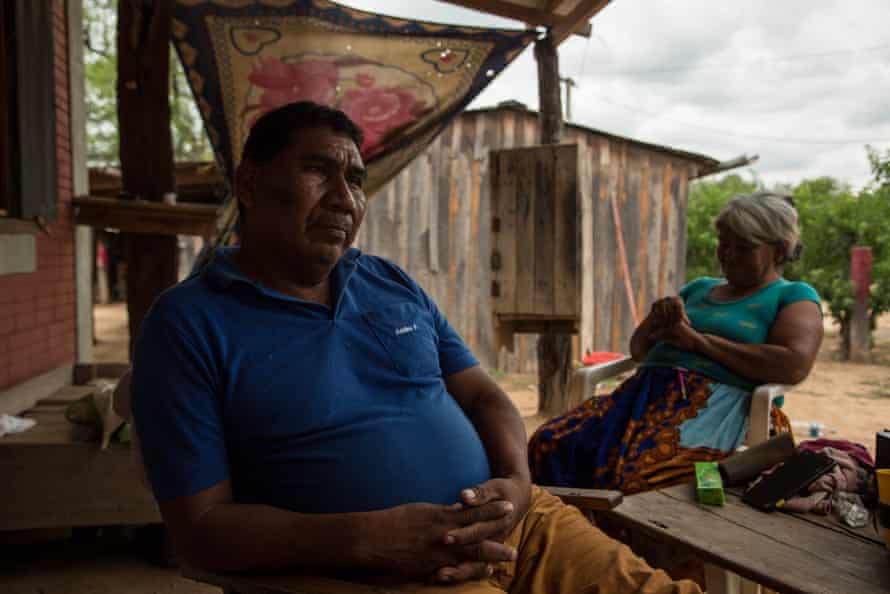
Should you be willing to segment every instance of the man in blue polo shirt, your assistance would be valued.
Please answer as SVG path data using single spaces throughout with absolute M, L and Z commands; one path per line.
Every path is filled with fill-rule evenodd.
M 133 408 L 147 474 L 174 542 L 184 559 L 197 566 L 221 571 L 298 565 L 386 579 L 397 587 L 432 591 L 443 586 L 418 586 L 433 580 L 470 594 L 502 591 L 555 592 L 698 592 L 691 583 L 674 583 L 587 524 L 581 515 L 530 484 L 523 424 L 510 400 L 477 362 L 430 298 L 396 265 L 351 248 L 367 203 L 361 187 L 366 174 L 360 154 L 361 131 L 341 112 L 310 103 L 296 103 L 263 115 L 251 130 L 235 180 L 243 222 L 241 247 L 217 251 L 204 270 L 160 296 L 146 319 L 136 347 L 132 386 Z

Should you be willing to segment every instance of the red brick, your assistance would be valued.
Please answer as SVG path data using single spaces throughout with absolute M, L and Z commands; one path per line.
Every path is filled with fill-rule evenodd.
M 15 321 L 15 332 L 26 332 L 31 330 L 37 326 L 37 320 L 36 315 L 33 314 L 25 316 L 19 316 Z
M 11 317 L 0 319 L 0 337 L 4 337 L 10 335 L 13 331 L 16 325 L 15 319 Z
M 26 303 L 32 306 L 36 302 L 39 290 L 37 285 L 30 282 L 26 284 L 24 282 L 13 289 L 15 296 L 15 303 Z
M 27 349 L 30 345 L 42 342 L 46 340 L 45 328 L 36 328 L 26 332 L 16 332 L 11 335 L 9 344 L 13 357 Z
M 53 322 L 53 311 L 43 311 L 36 311 L 35 316 L 36 324 L 41 326 L 45 326 Z
M 61 297 L 76 296 L 76 287 L 73 283 L 63 284 L 60 283 L 53 286 L 51 292 L 53 296 L 57 298 Z
M 17 317 L 21 315 L 27 315 L 34 311 L 34 302 L 18 302 L 18 301 L 8 307 L 12 312 L 14 317 Z
M 38 311 L 49 310 L 50 312 L 55 305 L 55 298 L 51 295 L 43 295 L 38 297 L 36 307 Z
M 72 319 L 74 314 L 74 308 L 68 304 L 64 306 L 56 306 L 54 312 L 54 316 L 57 321 Z
M 63 336 L 74 331 L 75 325 L 74 317 L 62 320 L 58 320 L 51 325 L 48 331 L 51 336 L 57 336 L 55 337 Z M 71 312 L 73 313 L 73 308 L 71 308 Z

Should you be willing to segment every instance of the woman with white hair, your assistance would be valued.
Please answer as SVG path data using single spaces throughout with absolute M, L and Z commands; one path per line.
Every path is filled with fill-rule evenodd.
M 799 258 L 802 248 L 797 213 L 789 197 L 763 192 L 733 197 L 714 221 L 719 239 L 717 254 L 724 278 L 701 277 L 684 286 L 678 295 L 656 300 L 648 317 L 636 328 L 630 343 L 631 354 L 640 365 L 636 373 L 607 397 L 590 399 L 539 428 L 529 443 L 529 460 L 534 481 L 540 484 L 617 489 L 630 493 L 658 488 L 688 480 L 694 475 L 694 462 L 720 460 L 738 447 L 746 437 L 751 390 L 762 383 L 797 384 L 811 371 L 823 336 L 820 297 L 809 284 L 782 279 L 783 265 Z M 772 413 L 776 430 L 791 430 L 786 416 L 776 407 Z

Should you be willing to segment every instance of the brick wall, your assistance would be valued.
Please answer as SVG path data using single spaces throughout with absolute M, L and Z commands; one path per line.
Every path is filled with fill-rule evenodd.
M 58 211 L 56 220 L 49 224 L 50 234 L 37 234 L 37 271 L 33 273 L 0 276 L 0 390 L 29 379 L 57 367 L 74 362 L 76 339 L 75 330 L 76 310 L 75 299 L 73 214 L 71 207 L 72 187 L 66 11 L 64 1 L 54 0 L 53 44 L 54 48 L 58 178 Z

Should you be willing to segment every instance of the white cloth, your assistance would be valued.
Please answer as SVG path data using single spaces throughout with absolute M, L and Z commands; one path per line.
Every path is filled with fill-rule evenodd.
M 0 437 L 10 434 L 23 432 L 31 428 L 36 424 L 35 420 L 6 414 L 2 414 L 0 417 Z

